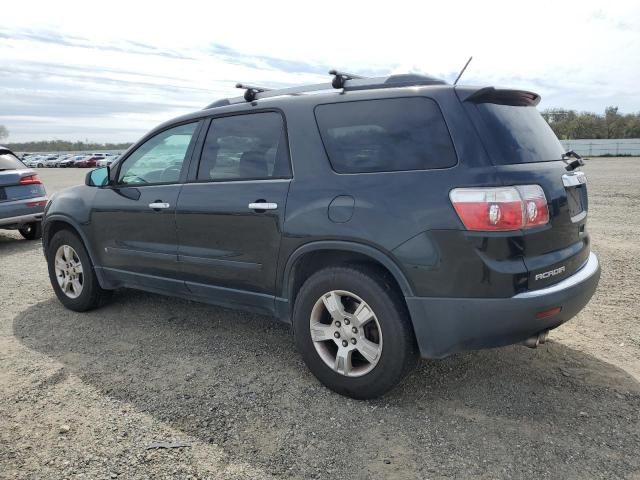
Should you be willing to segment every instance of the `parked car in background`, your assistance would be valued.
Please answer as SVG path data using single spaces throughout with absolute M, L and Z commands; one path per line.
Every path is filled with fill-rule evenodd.
M 25 166 L 32 168 L 36 168 L 38 163 L 40 160 L 40 156 L 31 156 L 23 162 Z
M 72 156 L 67 154 L 65 155 L 61 155 L 56 158 L 57 159 L 48 160 L 46 163 L 46 167 L 50 168 L 54 168 L 58 166 L 59 163 L 71 157 Z
M 62 161 L 57 164 L 57 167 L 62 168 L 74 167 L 76 162 L 86 158 L 86 155 L 76 155 Z
M 51 159 L 55 159 L 58 157 L 54 155 L 44 155 L 39 157 L 34 161 L 34 167 L 39 168 L 43 168 L 46 166 L 46 162 Z
M 61 157 L 57 155 L 48 155 L 46 156 L 45 156 L 42 162 L 42 167 L 50 167 L 54 165 L 59 161 Z
M 24 238 L 31 240 L 41 238 L 41 222 L 44 210 L 48 200 L 45 189 L 36 172 L 28 168 L 7 148 L 0 146 L 0 229 L 17 229 Z
M 74 167 L 85 168 L 96 167 L 97 165 L 98 160 L 103 158 L 104 157 L 94 156 L 96 155 L 91 155 L 76 161 L 75 162 Z
M 119 155 L 111 155 L 113 156 L 108 156 L 97 161 L 97 167 L 102 167 L 109 166 L 119 158 Z

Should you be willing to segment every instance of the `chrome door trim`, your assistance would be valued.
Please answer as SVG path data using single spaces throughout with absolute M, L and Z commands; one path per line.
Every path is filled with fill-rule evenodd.
M 276 210 L 278 207 L 277 203 L 265 202 L 254 202 L 248 204 L 248 208 L 252 210 Z
M 170 204 L 165 202 L 153 202 L 148 205 L 150 209 L 166 209 L 170 207 Z

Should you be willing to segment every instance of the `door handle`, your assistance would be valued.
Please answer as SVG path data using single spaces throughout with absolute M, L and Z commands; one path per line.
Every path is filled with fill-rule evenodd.
M 156 201 L 149 204 L 149 208 L 156 210 L 162 209 L 166 209 L 170 207 L 170 203 Z
M 278 207 L 277 203 L 263 202 L 254 202 L 248 204 L 248 208 L 252 210 L 274 210 L 278 208 Z

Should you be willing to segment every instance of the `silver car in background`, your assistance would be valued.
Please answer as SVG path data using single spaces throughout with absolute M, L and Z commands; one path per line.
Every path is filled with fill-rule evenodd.
M 7 148 L 0 146 L 0 229 L 18 229 L 23 237 L 30 240 L 41 238 L 41 222 L 44 210 L 48 200 L 44 186 L 36 172 L 28 168 Z

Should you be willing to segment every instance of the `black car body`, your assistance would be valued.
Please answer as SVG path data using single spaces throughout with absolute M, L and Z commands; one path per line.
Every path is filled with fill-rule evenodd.
M 26 239 L 33 239 L 40 238 L 41 232 L 41 222 L 47 199 L 45 188 L 35 171 L 28 168 L 7 148 L 0 146 L 0 229 L 17 229 Z
M 587 199 L 585 174 L 568 169 L 558 140 L 535 109 L 539 96 L 530 92 L 453 86 L 429 77 L 399 75 L 383 79 L 354 80 L 344 77 L 343 88 L 309 95 L 248 90 L 245 99 L 226 100 L 161 125 L 129 149 L 110 169 L 106 180 L 88 177 L 88 184 L 63 191 L 51 200 L 44 223 L 44 245 L 51 264 L 50 240 L 63 228 L 75 233 L 86 249 L 101 289 L 129 287 L 273 315 L 295 325 L 298 297 L 307 280 L 328 267 L 361 266 L 384 280 L 384 290 L 397 293 L 396 310 L 405 311 L 413 341 L 423 358 L 440 358 L 459 351 L 544 340 L 547 332 L 578 314 L 596 290 L 600 270 L 586 231 Z M 317 368 L 311 368 L 320 379 L 339 392 L 366 398 L 382 391 L 337 385 Z M 154 152 L 160 144 L 169 153 L 163 164 Z

